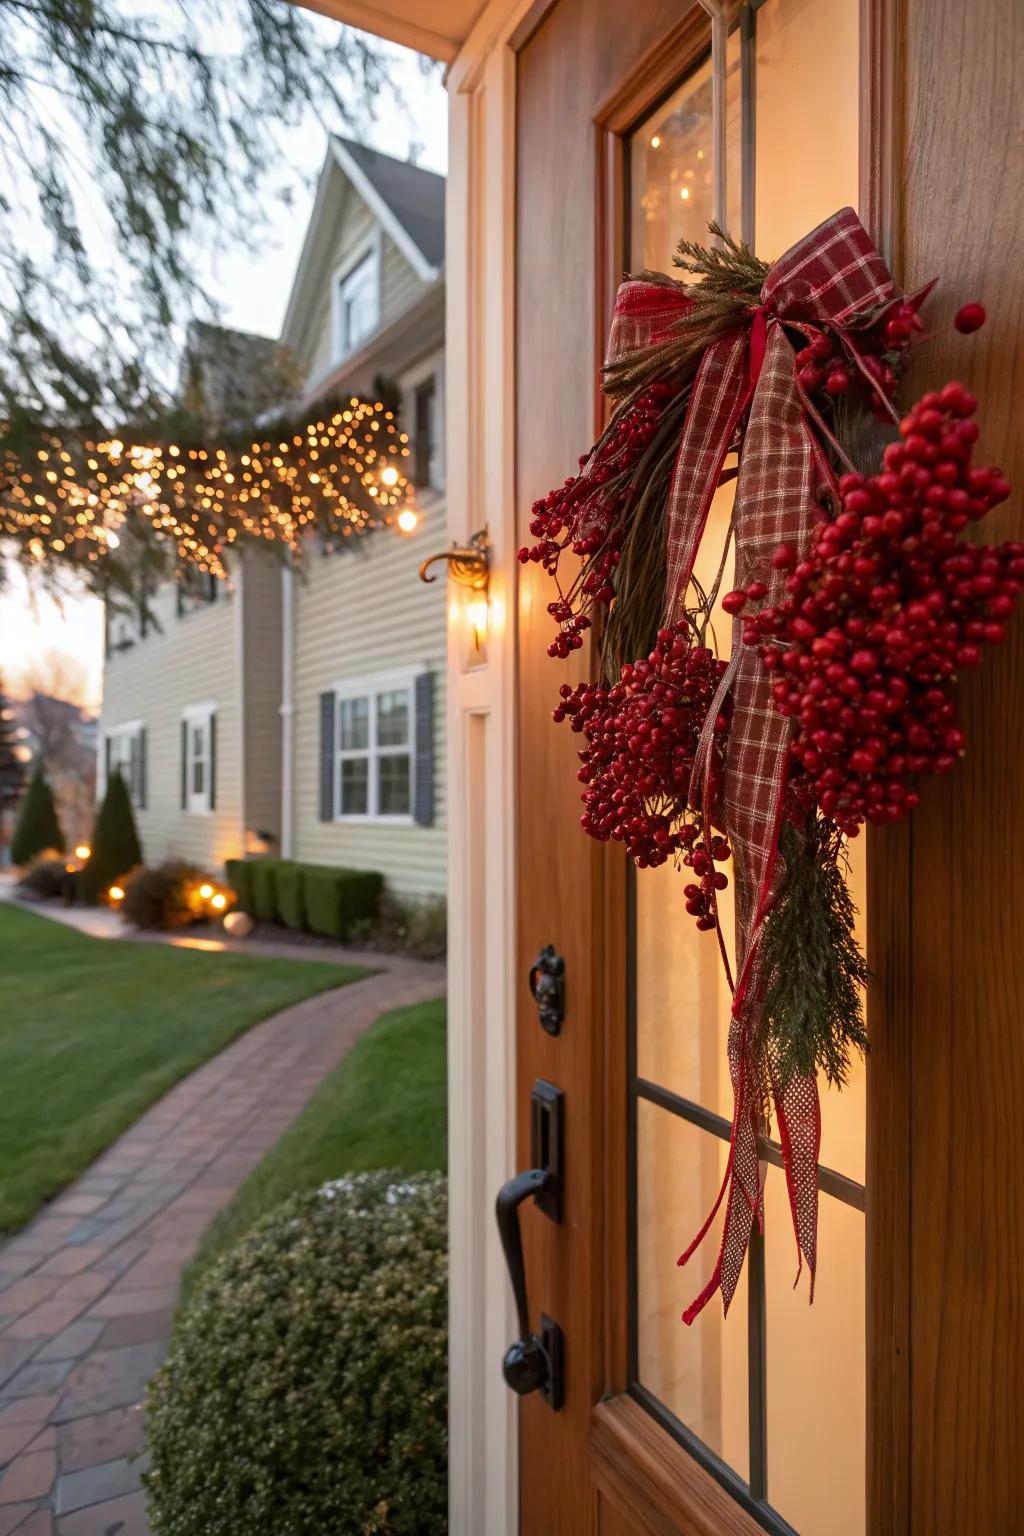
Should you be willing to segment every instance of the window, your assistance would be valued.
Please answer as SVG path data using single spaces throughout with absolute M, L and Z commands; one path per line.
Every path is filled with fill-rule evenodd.
M 107 733 L 105 739 L 105 774 L 107 783 L 115 771 L 119 771 L 128 790 L 131 801 L 136 808 L 144 810 L 146 802 L 146 729 L 140 722 L 135 721 L 121 725 Z
M 376 249 L 369 252 L 338 280 L 336 292 L 336 356 L 342 358 L 353 352 L 373 334 L 379 324 L 379 264 L 378 253 Z
M 197 567 L 186 565 L 177 573 L 175 594 L 176 604 L 176 615 L 180 618 L 197 610 L 205 608 L 216 601 L 218 597 L 220 584 L 219 579 L 210 571 L 200 571 Z
M 866 1407 L 865 1346 L 865 1070 L 858 1061 L 842 1094 L 824 1093 L 819 1220 L 821 1270 L 813 1309 L 807 1306 L 806 1281 L 794 1292 L 794 1245 L 778 1141 L 761 1142 L 766 1214 L 764 1235 L 754 1230 L 742 1279 L 726 1322 L 714 1300 L 687 1329 L 678 1316 L 706 1280 L 716 1253 L 720 1221 L 679 1277 L 671 1262 L 699 1230 L 721 1187 L 727 1159 L 733 1105 L 726 1051 L 731 1002 L 715 947 L 684 914 L 675 869 L 638 870 L 632 880 L 630 950 L 631 1391 L 769 1531 L 814 1536 L 863 1536 L 865 1529 Z M 672 252 L 680 237 L 705 241 L 707 220 L 715 217 L 769 260 L 843 204 L 856 205 L 858 189 L 858 8 L 837 0 L 749 0 L 735 9 L 736 25 L 628 139 L 629 270 L 672 270 Z M 696 576 L 711 582 L 731 515 L 732 485 L 715 496 Z M 825 49 L 834 61 L 827 111 L 809 101 L 801 84 Z M 863 838 L 850 845 L 852 893 L 863 914 L 865 881 Z M 810 1395 L 805 1386 L 822 1358 L 829 1362 L 829 1391 Z M 732 884 L 719 903 L 727 937 L 732 927 Z M 802 145 L 800 178 L 790 173 L 796 144 Z M 727 651 L 729 621 L 715 627 Z
M 181 809 L 190 814 L 206 814 L 215 809 L 216 743 L 216 708 L 211 703 L 188 707 L 184 714 L 181 725 L 181 762 L 182 780 Z
M 357 684 L 341 685 L 337 691 L 337 787 L 334 801 L 337 819 L 365 817 L 408 819 L 413 812 L 413 735 L 414 679 L 410 676 L 387 676 Z
M 419 487 L 438 487 L 439 477 L 437 458 L 438 440 L 438 422 L 436 378 L 432 375 L 417 386 L 414 393 L 414 484 Z

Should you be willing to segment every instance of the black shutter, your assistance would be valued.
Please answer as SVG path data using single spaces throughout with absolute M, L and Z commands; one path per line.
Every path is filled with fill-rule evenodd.
M 319 791 L 319 819 L 322 823 L 334 820 L 334 769 L 336 726 L 336 700 L 333 690 L 320 694 L 320 768 Z
M 217 711 L 211 711 L 208 724 L 209 740 L 208 775 L 208 807 L 212 812 L 216 807 L 216 790 L 217 756 L 216 748 L 217 734 L 216 730 L 217 718 Z
M 415 823 L 425 826 L 432 825 L 434 818 L 434 748 L 433 715 L 433 673 L 423 673 L 416 677 L 414 686 L 415 750 L 415 763 L 413 793 L 413 815 Z
M 104 736 L 104 792 L 109 784 L 111 773 L 112 739 L 109 734 Z
M 138 747 L 139 759 L 137 789 L 137 803 L 139 809 L 145 810 L 147 806 L 148 772 L 148 733 L 146 727 L 141 727 L 138 734 Z
M 180 783 L 181 810 L 184 812 L 187 808 L 188 800 L 188 737 L 189 725 L 187 719 L 183 719 L 181 723 L 181 730 L 180 734 L 181 744 Z

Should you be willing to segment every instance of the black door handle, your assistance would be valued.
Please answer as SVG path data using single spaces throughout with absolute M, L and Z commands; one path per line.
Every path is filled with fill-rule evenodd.
M 561 1334 L 558 1325 L 543 1317 L 541 1335 L 531 1333 L 519 1212 L 519 1207 L 527 1199 L 550 1190 L 557 1178 L 552 1170 L 537 1168 L 516 1175 L 503 1186 L 497 1197 L 496 1210 L 499 1232 L 513 1290 L 520 1336 L 508 1349 L 503 1360 L 503 1376 L 508 1386 L 520 1396 L 538 1391 L 557 1409 L 562 1405 Z

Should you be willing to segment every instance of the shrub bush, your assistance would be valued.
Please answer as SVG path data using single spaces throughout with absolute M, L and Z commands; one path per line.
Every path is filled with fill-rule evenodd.
M 253 863 L 244 859 L 230 859 L 225 862 L 225 882 L 234 894 L 236 907 L 252 916 L 253 899 L 251 874 Z
M 348 939 L 356 922 L 372 919 L 378 911 L 384 884 L 382 876 L 378 872 L 331 868 L 326 866 L 304 865 L 302 869 L 307 924 L 312 932 L 339 940 Z
M 290 929 L 301 933 L 306 927 L 303 867 L 280 860 L 275 875 L 277 907 L 280 920 Z
M 48 851 L 65 852 L 65 841 L 57 816 L 52 792 L 45 776 L 41 762 L 37 762 L 22 800 L 10 847 L 11 861 L 16 866 L 26 865 L 37 855 Z
M 426 960 L 444 959 L 447 952 L 447 911 L 445 897 L 431 897 L 420 900 L 404 901 L 385 891 L 381 898 L 376 918 L 358 920 L 351 929 L 352 941 L 381 952 L 402 953 Z
M 281 860 L 261 858 L 250 861 L 249 872 L 252 904 L 249 909 L 251 915 L 256 921 L 273 923 L 279 920 L 277 893 L 277 871 Z
M 177 1321 L 167 1360 L 148 1388 L 148 1429 L 153 1464 L 146 1475 L 152 1527 L 157 1536 L 307 1536 L 314 1531 L 390 1536 L 439 1536 L 447 1530 L 446 1253 L 445 1184 L 441 1178 L 374 1173 L 350 1177 L 311 1195 L 295 1196 L 271 1213 L 207 1272 Z
M 205 916 L 196 889 L 207 877 L 204 871 L 196 866 L 180 861 L 168 861 L 155 868 L 139 867 L 123 881 L 125 895 L 119 909 L 126 921 L 142 929 L 170 930 L 189 925 Z
M 95 821 L 91 855 L 79 878 L 79 893 L 86 902 L 95 902 L 114 883 L 124 884 L 125 878 L 142 863 L 143 855 L 137 832 L 129 791 L 119 770 L 115 769 L 110 775 L 103 801 Z
M 64 895 L 67 876 L 67 860 L 55 850 L 47 850 L 34 858 L 20 876 L 18 882 L 18 891 L 39 899 L 52 899 Z

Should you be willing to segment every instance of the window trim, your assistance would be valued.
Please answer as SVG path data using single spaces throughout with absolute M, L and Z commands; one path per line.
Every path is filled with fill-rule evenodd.
M 133 782 L 130 772 L 126 778 L 120 757 L 114 765 L 112 744 L 115 739 L 132 737 L 141 749 L 141 735 L 145 728 L 145 721 L 140 718 L 134 718 L 103 729 L 103 789 L 105 793 L 109 783 L 110 774 L 106 764 L 111 761 L 111 769 L 115 766 L 121 768 L 121 773 L 127 787 L 132 808 L 137 811 L 144 809 L 139 797 L 137 784 Z
M 343 679 L 333 684 L 335 704 L 334 757 L 332 768 L 333 782 L 334 823 L 340 824 L 415 827 L 416 743 L 416 679 L 428 669 L 421 667 L 412 667 Z M 409 811 L 405 813 L 381 813 L 375 809 L 379 801 L 379 778 L 378 765 L 380 756 L 407 755 L 409 760 Z M 380 748 L 377 743 L 377 701 L 379 694 L 405 689 L 408 696 L 408 746 Z M 367 749 L 343 749 L 341 745 L 340 707 L 343 701 L 367 697 L 373 703 L 369 713 L 369 739 Z M 341 764 L 344 759 L 364 758 L 368 761 L 367 796 L 369 809 L 365 812 L 342 812 Z
M 381 329 L 383 310 L 383 281 L 382 232 L 378 226 L 354 250 L 344 261 L 335 267 L 331 281 L 331 337 L 332 367 L 357 354 Z M 353 345 L 347 345 L 343 333 L 343 310 L 342 295 L 345 284 L 368 262 L 372 264 L 373 288 L 376 306 L 375 322 L 369 332 Z
M 187 816 L 213 816 L 216 810 L 210 805 L 213 765 L 212 740 L 210 724 L 217 711 L 217 701 L 206 701 L 186 706 L 181 713 L 181 720 L 188 728 L 185 734 L 186 747 L 184 768 L 186 789 L 185 804 L 180 813 Z M 192 726 L 200 721 L 205 725 L 203 761 L 204 765 L 203 791 L 199 792 L 192 790 L 192 770 L 195 759 L 192 743 Z

